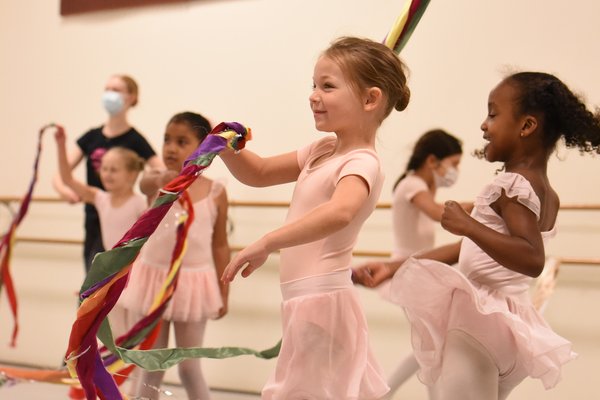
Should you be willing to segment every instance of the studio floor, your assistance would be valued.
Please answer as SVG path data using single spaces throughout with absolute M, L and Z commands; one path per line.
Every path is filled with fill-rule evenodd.
M 39 383 L 21 383 L 14 386 L 3 388 L 0 397 L 1 399 L 20 400 L 29 400 L 38 399 L 51 400 L 68 399 L 68 388 L 62 385 L 58 385 Z M 211 390 L 211 400 L 246 400 L 259 399 L 260 396 L 253 394 L 246 394 L 238 392 L 230 392 L 219 390 Z M 175 385 L 165 385 L 162 389 L 161 400 L 186 400 L 187 398 L 184 390 L 181 386 Z M 143 400 L 143 398 L 137 397 L 129 397 L 129 400 Z

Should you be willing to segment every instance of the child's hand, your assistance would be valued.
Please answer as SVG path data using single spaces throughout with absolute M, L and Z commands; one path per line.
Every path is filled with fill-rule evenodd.
M 61 145 L 65 143 L 66 139 L 66 135 L 64 129 L 60 126 L 56 126 L 56 130 L 54 134 L 55 139 L 57 143 L 57 144 Z
M 451 233 L 458 235 L 464 236 L 466 231 L 467 225 L 472 219 L 466 211 L 462 208 L 460 204 L 454 201 L 450 200 L 445 202 L 445 207 L 442 216 L 441 223 L 442 227 Z
M 222 282 L 231 282 L 234 278 L 240 269 L 244 268 L 241 273 L 242 277 L 247 277 L 266 262 L 269 252 L 266 247 L 264 237 L 239 252 L 237 254 L 230 262 L 225 269 L 221 278 Z
M 358 266 L 352 269 L 352 282 L 371 288 L 378 286 L 385 281 L 393 276 L 394 272 L 386 262 L 370 262 Z
M 217 317 L 215 318 L 216 320 L 220 319 L 226 315 L 228 311 L 228 307 L 227 303 L 224 303 L 223 307 L 222 307 L 219 309 Z
M 168 170 L 161 171 L 158 175 L 157 181 L 159 185 L 159 188 L 162 188 L 180 174 L 176 171 L 167 169 Z

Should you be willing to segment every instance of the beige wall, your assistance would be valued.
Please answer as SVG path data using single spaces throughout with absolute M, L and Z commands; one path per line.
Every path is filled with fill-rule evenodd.
M 237 120 L 253 128 L 255 138 L 248 146 L 263 155 L 292 150 L 322 135 L 315 131 L 307 99 L 310 92 L 313 64 L 320 51 L 336 36 L 350 34 L 382 39 L 399 11 L 403 1 L 381 0 L 374 2 L 340 0 L 334 1 L 219 0 L 94 13 L 80 16 L 60 17 L 58 0 L 0 1 L 0 112 L 2 122 L 0 155 L 3 165 L 2 194 L 21 195 L 29 178 L 37 129 L 51 120 L 64 124 L 73 143 L 79 135 L 105 118 L 99 99 L 107 77 L 115 72 L 132 74 L 142 86 L 140 102 L 130 118 L 159 151 L 164 126 L 171 115 L 182 110 L 200 111 L 214 121 Z M 466 154 L 479 147 L 482 142 L 479 126 L 486 113 L 487 94 L 509 67 L 554 72 L 574 89 L 585 94 L 590 104 L 600 104 L 600 86 L 596 77 L 600 66 L 597 50 L 599 4 L 592 0 L 579 0 L 566 3 L 541 0 L 457 1 L 434 1 L 402 55 L 411 69 L 412 102 L 406 112 L 393 114 L 380 129 L 378 147 L 388 178 L 381 199 L 388 202 L 394 178 L 403 171 L 413 141 L 426 129 L 443 126 L 464 140 Z M 595 171 L 599 160 L 562 150 L 558 153 L 566 162 L 553 158 L 550 167 L 551 178 L 564 203 L 600 201 L 600 188 Z M 458 186 L 439 194 L 443 198 L 471 199 L 498 167 L 466 155 L 463 162 Z M 288 185 L 262 190 L 241 186 L 230 177 L 219 161 L 206 174 L 228 180 L 229 195 L 234 199 L 289 200 L 292 186 Z M 54 142 L 48 134 L 36 195 L 54 195 L 49 181 L 55 169 Z M 364 246 L 389 248 L 389 233 L 378 230 L 360 239 Z M 248 234 L 253 238 L 271 225 L 258 224 Z M 587 249 L 567 249 L 577 255 Z M 64 233 L 79 235 L 79 230 Z
M 356 0 L 217 0 L 96 13 L 60 18 L 58 0 L 1 0 L 0 5 L 0 148 L 2 195 L 22 195 L 28 184 L 38 128 L 51 120 L 64 124 L 72 142 L 87 129 L 100 124 L 105 117 L 99 101 L 107 77 L 114 72 L 132 74 L 141 86 L 141 100 L 130 118 L 159 151 L 164 126 L 170 115 L 183 110 L 199 111 L 215 122 L 236 120 L 253 128 L 254 140 L 247 147 L 265 155 L 292 150 L 322 135 L 315 131 L 307 100 L 312 82 L 312 66 L 318 54 L 332 39 L 342 34 L 382 39 L 404 2 L 397 0 L 360 1 Z M 507 70 L 514 68 L 554 72 L 576 91 L 584 93 L 590 105 L 600 103 L 598 42 L 600 5 L 596 0 L 551 1 L 537 0 L 433 1 L 402 56 L 410 67 L 411 104 L 405 112 L 392 114 L 379 131 L 378 149 L 388 176 L 381 200 L 389 201 L 393 179 L 403 171 L 412 143 L 424 130 L 443 126 L 464 140 L 466 155 L 482 144 L 480 124 L 486 113 L 487 94 Z M 550 163 L 550 178 L 565 203 L 600 203 L 597 157 L 580 157 L 576 151 L 560 150 Z M 553 255 L 599 257 L 600 221 L 597 212 L 563 212 L 560 218 L 561 236 L 547 251 Z M 81 207 L 55 207 L 35 206 L 20 233 L 24 235 L 81 237 Z M 231 210 L 235 228 L 231 243 L 243 245 L 282 221 L 284 212 Z M 458 186 L 440 193 L 441 198 L 471 199 L 498 167 L 466 156 L 463 160 Z M 230 198 L 238 200 L 290 200 L 291 185 L 260 190 L 244 187 L 230 177 L 219 161 L 206 174 L 227 180 Z M 390 247 L 389 213 L 378 210 L 364 227 L 358 248 L 387 251 Z M 44 139 L 44 151 L 36 195 L 54 195 L 49 182 L 55 169 L 54 143 L 50 135 Z M 571 278 L 575 287 L 589 278 L 591 269 L 574 267 Z M 78 269 L 77 252 L 68 252 L 70 262 Z M 452 238 L 440 231 L 439 243 Z M 246 386 L 256 388 L 260 378 Z M 0 342 L 0 359 L 6 357 Z M 2 308 L 1 321 L 9 318 Z M 275 312 L 279 299 L 272 299 Z M 377 301 L 369 311 L 377 312 Z

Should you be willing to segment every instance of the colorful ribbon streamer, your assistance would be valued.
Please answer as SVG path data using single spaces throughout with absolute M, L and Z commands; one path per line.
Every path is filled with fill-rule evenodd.
M 161 315 L 171 299 L 176 288 L 182 259 L 186 252 L 188 231 L 195 217 L 192 202 L 186 190 L 179 199 L 184 211 L 179 217 L 176 228 L 176 241 L 172 253 L 169 271 L 161 289 L 156 295 L 152 305 L 145 316 L 133 326 L 130 330 L 115 341 L 116 346 L 112 346 L 113 340 L 109 325 L 105 323 L 101 325 L 98 335 L 104 343 L 108 343 L 110 348 L 106 346 L 100 349 L 104 366 L 113 376 L 118 385 L 125 381 L 135 366 L 125 364 L 119 355 L 120 351 L 135 350 L 146 350 L 152 348 L 158 334 L 162 320 Z M 115 269 L 114 273 L 119 272 Z
M 38 168 L 42 146 L 42 136 L 46 129 L 56 126 L 53 124 L 49 124 L 39 129 L 37 151 L 35 158 L 33 169 L 33 175 L 27 192 L 21 202 L 20 208 L 13 220 L 8 230 L 5 234 L 0 245 L 0 291 L 5 286 L 8 299 L 14 322 L 10 346 L 15 347 L 19 328 L 18 319 L 18 304 L 15 289 L 10 270 L 10 261 L 14 244 L 16 230 L 28 211 L 31 200 L 38 175 Z
M 430 0 L 408 0 L 405 4 L 400 14 L 393 25 L 390 31 L 386 36 L 383 41 L 386 46 L 390 48 L 397 54 L 399 54 L 412 34 L 429 4 Z
M 101 399 L 122 399 L 116 383 L 104 366 L 97 344 L 96 335 L 102 327 L 99 337 L 107 348 L 117 350 L 113 342 L 109 327 L 105 320 L 108 313 L 114 306 L 126 283 L 131 265 L 143 245 L 154 231 L 175 200 L 184 192 L 204 169 L 208 167 L 219 152 L 228 147 L 237 151 L 244 147 L 246 140 L 250 139 L 250 130 L 238 123 L 220 123 L 188 159 L 179 175 L 165 186 L 151 208 L 144 213 L 117 244 L 110 250 L 99 254 L 95 257 L 90 271 L 81 289 L 80 294 L 82 301 L 77 314 L 77 318 L 72 327 L 66 359 L 68 368 L 73 376 L 77 376 L 88 399 L 95 399 L 97 394 Z
M 118 349 L 117 350 L 125 362 L 131 363 L 142 367 L 147 370 L 152 371 L 165 370 L 188 358 L 206 358 L 221 359 L 246 355 L 252 355 L 258 358 L 266 359 L 270 359 L 278 356 L 281 344 L 281 339 L 276 345 L 268 349 L 258 351 L 253 349 L 242 347 L 197 348 L 181 348 L 159 349 L 143 351 Z

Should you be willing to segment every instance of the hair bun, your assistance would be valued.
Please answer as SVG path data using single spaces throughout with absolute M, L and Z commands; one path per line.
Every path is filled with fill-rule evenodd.
M 402 111 L 406 109 L 409 103 L 410 99 L 410 95 L 411 95 L 409 87 L 405 85 L 401 94 L 400 98 L 396 101 L 395 108 L 398 111 Z

